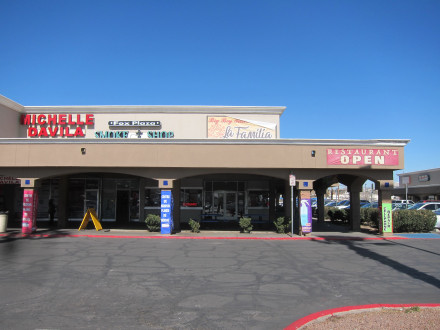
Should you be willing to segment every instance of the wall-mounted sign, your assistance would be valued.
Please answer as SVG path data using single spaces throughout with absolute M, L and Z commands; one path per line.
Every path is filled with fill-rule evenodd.
M 421 182 L 426 182 L 430 181 L 430 175 L 428 174 L 422 174 L 424 175 L 419 175 L 418 177 L 418 181 Z
M 379 165 L 390 166 L 399 165 L 399 151 L 395 149 L 327 149 L 327 165 Z
M 292 187 L 296 186 L 296 176 L 292 174 L 290 174 L 289 177 L 289 182 L 290 186 L 294 186 Z
M 14 177 L 8 176 L 0 176 L 0 184 L 20 184 L 21 182 L 21 180 Z
M 109 121 L 108 124 L 109 127 L 147 127 L 151 129 L 152 128 L 160 128 L 161 126 L 161 122 L 159 121 Z
M 230 117 L 208 117 L 208 138 L 223 139 L 272 139 L 276 138 L 276 124 L 261 122 Z
M 86 126 L 94 125 L 94 114 L 28 114 L 21 116 L 21 124 L 27 126 L 28 126 L 27 133 L 27 137 L 84 137 L 85 135 L 84 130 Z
M 98 131 L 94 133 L 94 137 L 104 139 L 131 139 L 135 138 L 142 139 L 167 139 L 174 138 L 174 132 L 160 131 L 151 131 L 143 132 L 139 130 L 137 132 L 123 131 Z

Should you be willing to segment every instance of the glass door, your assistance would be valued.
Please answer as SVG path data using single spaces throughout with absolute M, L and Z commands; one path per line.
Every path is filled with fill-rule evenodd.
M 228 191 L 215 191 L 213 194 L 213 212 L 216 216 L 217 220 L 234 220 L 238 219 L 237 212 L 237 193 Z
M 237 219 L 237 193 L 235 192 L 225 192 L 225 220 L 233 220 Z
M 84 215 L 88 208 L 93 208 L 99 216 L 99 190 L 97 189 L 87 189 L 85 190 L 84 209 Z

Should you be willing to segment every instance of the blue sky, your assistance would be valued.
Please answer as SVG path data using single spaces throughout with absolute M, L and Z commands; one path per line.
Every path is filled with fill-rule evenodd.
M 230 105 L 287 106 L 282 118 L 281 133 L 283 138 L 368 139 L 412 139 L 405 151 L 405 171 L 413 171 L 440 167 L 439 143 L 440 89 L 440 1 L 436 0 L 301 0 L 282 1 L 208 0 L 201 1 L 169 0 L 143 1 L 127 0 L 116 1 L 108 0 L 0 0 L 0 94 L 24 105 Z

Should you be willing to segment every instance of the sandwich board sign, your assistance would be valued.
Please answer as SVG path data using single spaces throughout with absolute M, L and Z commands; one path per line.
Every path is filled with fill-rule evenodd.
M 96 230 L 98 231 L 103 229 L 102 228 L 102 227 L 97 215 L 95 209 L 91 208 L 88 208 L 86 213 L 80 226 L 78 230 L 86 229 L 88 223 L 90 219 L 92 220 Z

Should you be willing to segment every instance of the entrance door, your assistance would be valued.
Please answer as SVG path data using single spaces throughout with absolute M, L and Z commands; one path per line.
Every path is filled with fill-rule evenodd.
M 127 224 L 129 220 L 130 204 L 130 191 L 128 190 L 117 190 L 117 194 L 116 213 L 116 219 L 117 223 L 122 224 Z
M 87 189 L 85 190 L 84 209 L 84 213 L 88 210 L 86 209 L 92 208 L 97 212 L 95 213 L 99 213 L 99 190 L 97 189 Z
M 213 210 L 216 215 L 217 213 L 217 220 L 238 220 L 237 209 L 237 193 L 228 191 L 216 191 L 213 193 L 214 197 Z

